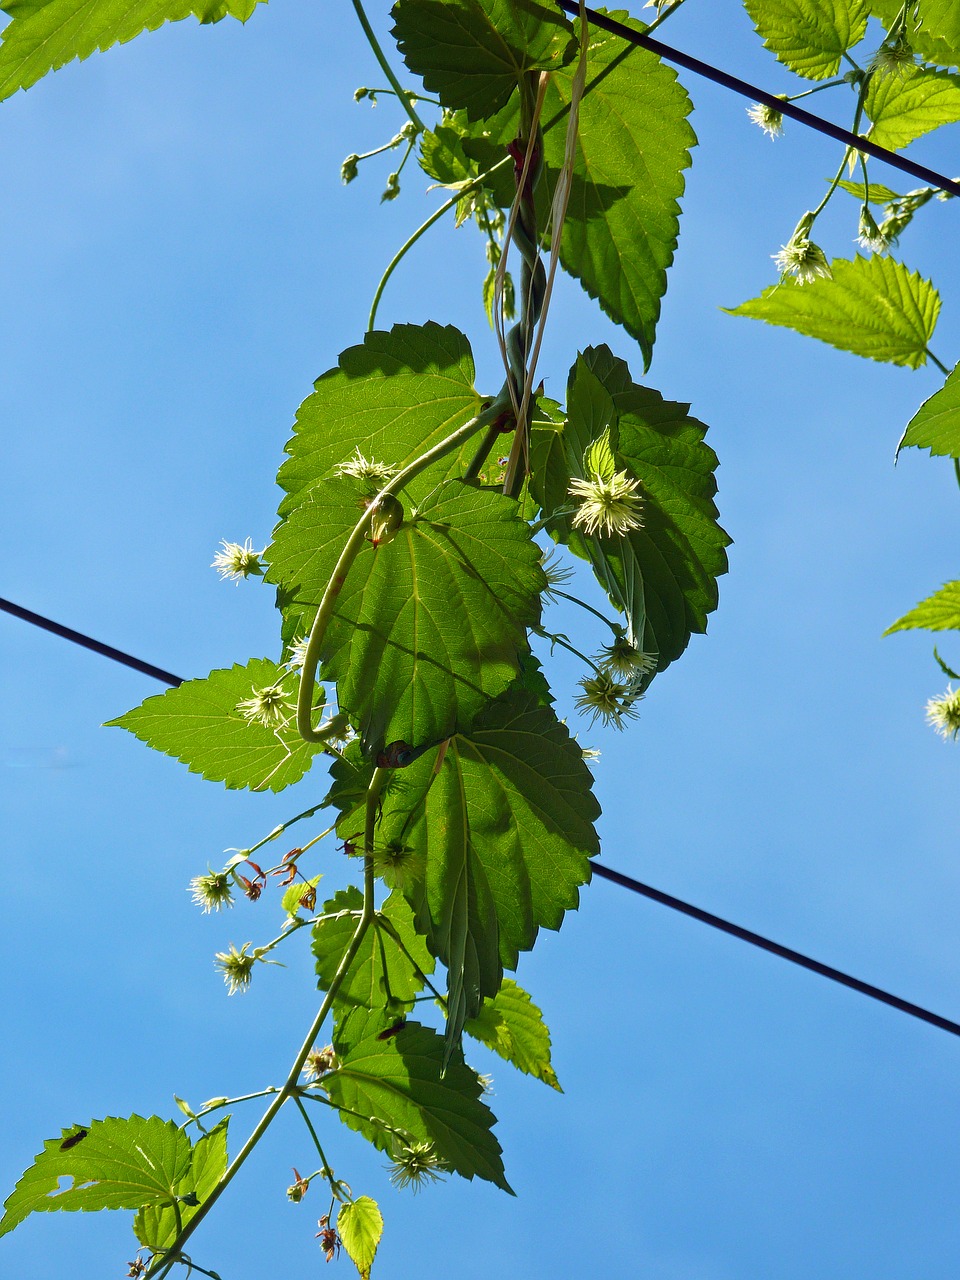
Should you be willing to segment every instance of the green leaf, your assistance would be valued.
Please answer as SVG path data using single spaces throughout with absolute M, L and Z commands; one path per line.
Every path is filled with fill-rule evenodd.
M 370 1197 L 362 1196 L 351 1202 L 342 1206 L 337 1214 L 336 1227 L 345 1250 L 357 1268 L 362 1280 L 369 1280 L 372 1266 L 383 1231 L 383 1219 L 377 1203 Z
M 841 179 L 838 184 L 843 190 L 849 193 L 862 203 L 865 198 L 872 204 L 884 205 L 902 199 L 900 195 L 884 185 L 872 182 L 868 186 L 862 183 Z
M 555 71 L 572 57 L 574 50 L 570 25 L 554 7 L 531 0 L 399 0 L 392 10 L 398 47 L 409 69 L 422 78 L 427 91 L 437 94 L 445 107 L 465 110 L 470 119 L 490 117 L 507 104 L 523 76 L 532 71 Z
M 689 415 L 689 405 L 664 400 L 656 391 L 633 384 L 627 365 L 603 346 L 586 350 L 570 372 L 567 419 L 559 430 L 534 432 L 532 491 L 547 514 L 570 502 L 567 492 L 571 477 L 585 478 L 584 458 L 593 443 L 608 433 L 616 451 L 617 465 L 641 481 L 643 526 L 621 537 L 588 536 L 573 527 L 569 518 L 551 519 L 549 527 L 554 536 L 592 563 L 599 582 L 615 605 L 627 614 L 635 641 L 645 652 L 657 654 L 659 671 L 682 654 L 692 633 L 705 631 L 708 616 L 718 602 L 717 578 L 726 571 L 728 537 L 718 523 L 715 502 L 717 457 L 704 442 L 705 426 Z
M 953 581 L 946 584 L 931 596 L 920 602 L 917 606 L 885 630 L 884 635 L 909 629 L 923 629 L 932 631 L 953 630 L 960 630 L 960 581 Z
M 364 750 L 372 755 L 394 740 L 418 746 L 437 742 L 469 723 L 485 701 L 503 691 L 518 673 L 520 647 L 525 647 L 525 627 L 539 620 L 539 594 L 545 584 L 539 551 L 511 498 L 452 481 L 414 512 L 408 505 L 407 518 L 389 544 L 362 548 L 342 588 L 321 651 L 321 678 L 337 682 L 338 703 L 360 726 Z M 357 490 L 347 478 L 320 482 L 277 530 L 268 577 L 281 584 L 280 600 L 292 631 L 307 630 L 348 534 L 358 519 Z
M 481 711 L 469 732 L 454 736 L 442 753 L 430 751 L 401 772 L 384 793 L 377 842 L 399 841 L 425 856 L 425 878 L 420 894 L 409 894 L 417 907 L 417 922 L 431 949 L 448 968 L 448 1041 L 455 1044 L 466 1017 L 478 1016 L 483 997 L 496 995 L 504 966 L 515 969 L 520 951 L 532 948 L 539 928 L 559 929 L 565 912 L 578 906 L 578 887 L 589 880 L 589 857 L 599 850 L 593 823 L 600 810 L 591 792 L 591 778 L 580 749 L 549 707 L 537 705 L 534 697 L 516 687 Z M 340 830 L 354 829 L 360 814 L 347 811 Z
M 921 0 L 918 6 L 921 20 L 918 30 L 912 21 L 908 28 L 910 46 L 927 61 L 946 67 L 960 65 L 960 9 L 954 0 Z M 870 11 L 882 20 L 890 31 L 900 12 L 902 0 L 870 0 Z
M 314 393 L 303 402 L 297 413 L 294 436 L 285 448 L 291 457 L 280 467 L 278 482 L 288 494 L 281 507 L 281 517 L 314 482 L 331 475 L 359 449 L 364 456 L 400 470 L 475 417 L 483 403 L 473 384 L 474 368 L 469 342 L 459 330 L 430 322 L 422 326 L 396 325 L 389 331 L 367 332 L 362 344 L 346 349 L 339 357 L 338 366 L 317 379 Z M 436 471 L 429 472 L 410 488 L 417 498 L 437 484 Z M 475 446 L 469 441 L 465 451 L 472 452 Z
M 505 978 L 496 996 L 485 1000 L 478 1017 L 467 1020 L 463 1030 L 522 1071 L 542 1081 L 558 1091 L 562 1091 L 552 1066 L 550 1037 L 541 1012 L 524 989 L 510 979 Z
M 600 305 L 603 311 L 637 340 L 649 367 L 668 269 L 673 260 L 679 231 L 679 200 L 684 191 L 684 175 L 696 137 L 687 120 L 692 105 L 675 72 L 654 55 L 599 29 L 590 29 L 586 92 L 580 107 L 578 149 L 559 257 L 563 266 Z M 564 158 L 566 122 L 574 73 L 569 69 L 554 74 L 544 102 L 545 191 L 551 192 Z M 612 15 L 641 31 L 643 27 L 620 12 Z
M 227 1119 L 223 1119 L 208 1133 L 200 1138 L 194 1146 L 190 1168 L 178 1184 L 180 1224 L 185 1226 L 213 1191 L 227 1167 Z M 133 1229 L 140 1243 L 156 1251 L 171 1247 L 178 1233 L 177 1212 L 170 1203 L 147 1205 L 140 1209 L 134 1218 Z M 185 1203 L 183 1198 L 195 1198 L 197 1203 Z
M 759 319 L 771 324 L 784 326 L 863 357 L 913 368 L 923 366 L 940 309 L 940 297 L 932 283 L 891 258 L 875 255 L 867 259 L 858 255 L 851 261 L 840 259 L 832 261 L 832 279 L 822 277 L 803 285 L 790 278 L 764 290 L 760 296 L 728 310 L 729 314 Z
M 908 425 L 898 447 L 898 451 L 904 447 L 912 446 L 929 449 L 932 455 L 960 458 L 960 363 L 949 376 L 943 387 L 925 401 Z
M 171 1203 L 176 1196 L 199 1195 L 198 1176 L 202 1182 L 217 1160 L 216 1149 L 219 1138 L 206 1149 L 197 1168 L 191 1167 L 195 1150 L 187 1136 L 173 1123 L 156 1116 L 145 1118 L 135 1115 L 125 1119 L 112 1117 L 91 1122 L 88 1128 L 63 1129 L 61 1137 L 48 1140 L 5 1203 L 0 1236 L 12 1230 L 32 1212 L 67 1210 L 137 1209 Z M 60 1180 L 69 1179 L 69 1185 L 59 1189 Z
M 377 1038 L 384 1025 L 382 1016 L 353 1014 L 349 1023 L 353 1038 L 350 1044 L 338 1043 L 339 1067 L 323 1076 L 320 1085 L 340 1110 L 341 1120 L 388 1154 L 401 1142 L 431 1142 L 440 1158 L 453 1170 L 468 1179 L 478 1176 L 513 1194 L 504 1174 L 500 1145 L 491 1131 L 495 1118 L 480 1098 L 484 1089 L 478 1075 L 456 1054 L 441 1075 L 445 1042 L 434 1030 L 410 1021 L 395 1035 L 383 1040 Z
M 19 89 L 29 87 L 49 72 L 57 70 L 74 59 L 85 59 L 97 50 L 103 51 L 116 44 L 126 43 L 145 30 L 155 30 L 168 21 L 178 21 L 194 15 L 203 23 L 215 22 L 228 15 L 244 22 L 251 16 L 259 0 L 83 0 L 51 0 L 41 5 L 30 3 L 6 6 L 13 19 L 3 31 L 0 47 L 0 99 L 7 98 Z
M 875 75 L 871 78 L 865 103 L 866 114 L 874 122 L 867 136 L 877 145 L 896 151 L 933 129 L 960 120 L 960 78 L 946 72 L 916 68 L 907 70 L 902 74 Z
M 162 694 L 147 698 L 141 705 L 106 724 L 127 729 L 147 745 L 177 759 L 208 780 L 224 782 L 227 787 L 278 791 L 305 776 L 318 748 L 301 740 L 292 721 L 296 700 L 297 678 L 269 659 L 252 659 L 246 665 L 213 671 L 205 678 L 188 681 Z M 289 694 L 289 723 L 275 731 L 245 717 L 237 706 L 254 697 L 257 691 L 280 684 Z
M 323 876 L 318 875 L 307 880 L 296 880 L 285 889 L 281 899 L 281 909 L 291 917 L 297 917 L 300 911 L 305 909 L 300 900 L 312 890 L 315 890 Z
M 399 892 L 390 895 L 377 915 L 374 926 L 369 929 L 338 993 L 337 1004 L 344 1006 L 354 1006 L 373 1011 L 383 1010 L 389 1005 L 392 1012 L 413 1007 L 414 998 L 424 986 L 413 965 L 426 974 L 433 973 L 434 961 L 422 937 L 416 933 L 412 910 Z M 340 913 L 339 918 L 322 921 L 314 926 L 312 946 L 320 990 L 328 990 L 356 930 L 364 897 L 358 888 L 352 886 L 338 893 L 322 907 L 324 916 Z M 402 942 L 403 948 L 382 924 L 385 919 Z
M 861 41 L 865 34 L 868 16 L 867 0 L 745 0 L 745 6 L 766 48 L 773 52 L 779 61 L 800 75 L 817 80 L 837 74 L 843 54 Z

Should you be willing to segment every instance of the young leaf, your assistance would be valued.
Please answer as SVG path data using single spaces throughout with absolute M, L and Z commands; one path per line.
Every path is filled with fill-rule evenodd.
M 871 78 L 865 103 L 865 112 L 874 123 L 867 136 L 878 145 L 893 150 L 899 150 L 924 134 L 940 126 L 960 120 L 960 78 L 945 72 L 937 72 L 917 67 L 908 69 L 902 74 L 875 75 Z
M 603 346 L 586 350 L 570 372 L 567 419 L 558 432 L 535 431 L 533 492 L 545 513 L 570 503 L 567 493 L 571 478 L 584 478 L 584 459 L 593 443 L 608 432 L 616 450 L 617 466 L 640 481 L 642 525 L 620 536 L 585 535 L 566 519 L 550 520 L 554 536 L 589 561 L 613 603 L 627 614 L 637 644 L 645 651 L 658 654 L 659 671 L 682 654 L 692 633 L 706 630 L 707 616 L 718 604 L 717 578 L 725 572 L 728 537 L 718 523 L 715 502 L 717 456 L 703 441 L 705 426 L 689 416 L 689 406 L 663 400 L 656 391 L 633 384 L 627 365 Z
M 932 455 L 960 458 L 960 363 L 948 377 L 944 386 L 924 402 L 907 427 L 897 450 L 911 446 L 929 449 Z
M 278 482 L 288 494 L 281 505 L 281 515 L 298 501 L 302 491 L 360 452 L 366 458 L 400 470 L 474 417 L 481 407 L 481 398 L 473 385 L 474 367 L 468 339 L 458 330 L 430 322 L 422 326 L 396 325 L 389 332 L 369 331 L 361 344 L 341 353 L 338 364 L 315 382 L 315 392 L 304 401 L 297 413 L 294 436 L 285 447 L 290 457 L 280 468 Z M 410 488 L 417 498 L 438 483 L 433 471 Z
M 609 316 L 639 342 L 647 368 L 651 359 L 661 300 L 666 290 L 666 273 L 673 260 L 679 231 L 679 200 L 684 191 L 684 175 L 696 137 L 687 120 L 692 105 L 675 72 L 653 54 L 603 31 L 590 28 L 587 86 L 580 108 L 578 147 L 570 199 L 560 247 L 560 261 Z M 572 68 L 553 75 L 544 106 L 545 191 L 549 193 L 563 162 L 567 114 L 572 86 Z
M 285 890 L 281 899 L 281 909 L 291 917 L 297 917 L 301 910 L 306 910 L 301 900 L 307 895 L 311 895 L 316 888 L 322 876 L 318 875 L 306 881 L 298 879 L 294 880 Z
M 910 45 L 925 61 L 945 67 L 960 65 L 960 9 L 955 0 L 920 0 L 920 24 L 911 23 L 908 28 Z M 870 0 L 870 11 L 884 22 L 889 32 L 902 10 L 902 0 Z
M 345 1250 L 357 1268 L 362 1280 L 369 1280 L 372 1266 L 383 1231 L 383 1219 L 377 1203 L 370 1197 L 362 1196 L 342 1206 L 337 1214 L 336 1227 Z
M 177 1193 L 180 1198 L 177 1211 L 170 1203 L 150 1204 L 140 1209 L 134 1218 L 133 1229 L 141 1244 L 157 1252 L 170 1247 L 178 1234 L 178 1211 L 181 1227 L 186 1225 L 213 1191 L 227 1167 L 227 1119 L 223 1119 L 210 1132 L 199 1138 L 194 1148 L 190 1167 L 178 1185 Z
M 376 923 L 369 929 L 338 993 L 337 1002 L 345 1006 L 355 1006 L 376 1012 L 384 1009 L 390 1000 L 393 1009 L 401 1005 L 409 1008 L 424 985 L 414 966 L 427 975 L 433 972 L 434 962 L 421 936 L 416 933 L 411 909 L 401 894 L 393 892 L 378 913 Z M 340 913 L 337 918 L 320 922 L 314 926 L 312 946 L 320 990 L 328 990 L 356 929 L 363 900 L 360 890 L 352 886 L 339 892 L 323 906 L 323 915 Z M 403 948 L 380 922 L 385 918 L 402 941 Z
M 838 184 L 844 190 L 851 194 L 861 203 L 866 199 L 872 204 L 885 205 L 903 198 L 891 189 L 879 183 L 871 182 L 867 185 L 845 179 L 841 179 Z
M 771 324 L 784 326 L 866 358 L 914 368 L 924 365 L 940 308 L 940 297 L 932 283 L 893 259 L 877 255 L 865 259 L 858 255 L 851 261 L 841 259 L 831 262 L 833 276 L 802 285 L 790 278 L 764 290 L 760 296 L 728 310 L 729 314 L 759 319 Z
M 337 681 L 338 704 L 359 723 L 365 752 L 376 754 L 387 743 L 401 740 L 415 746 L 436 743 L 467 724 L 489 697 L 498 695 L 516 677 L 525 626 L 539 620 L 539 594 L 545 584 L 538 549 L 511 498 L 453 481 L 403 522 L 389 544 L 362 548 L 340 593 L 321 653 L 323 679 Z M 354 489 L 343 478 L 319 483 L 277 530 L 268 577 L 281 584 L 281 605 L 286 609 L 288 630 L 305 631 L 336 564 L 343 542 L 359 516 Z
M 442 1162 L 467 1179 L 478 1176 L 513 1194 L 504 1174 L 500 1146 L 491 1131 L 495 1118 L 480 1098 L 484 1089 L 478 1076 L 456 1054 L 441 1075 L 445 1042 L 434 1030 L 410 1021 L 393 1037 L 379 1039 L 384 1024 L 382 1016 L 372 1015 L 365 1018 L 359 1012 L 350 1016 L 351 1044 L 338 1043 L 339 1066 L 322 1077 L 320 1084 L 333 1103 L 341 1108 L 340 1119 L 388 1154 L 404 1142 L 431 1142 Z
M 479 1014 L 465 1023 L 465 1031 L 523 1072 L 531 1075 L 562 1093 L 551 1063 L 550 1036 L 539 1009 L 532 1001 L 528 993 L 511 979 L 505 978 L 496 996 L 485 1000 Z
M 575 48 L 569 23 L 556 9 L 537 0 L 398 0 L 392 11 L 395 22 L 393 33 L 409 70 L 422 77 L 425 89 L 438 95 L 445 108 L 464 109 L 471 120 L 490 117 L 507 104 L 523 76 L 530 71 L 555 71 L 571 59 Z
M 868 16 L 868 0 L 745 0 L 745 6 L 765 46 L 784 64 L 796 73 L 811 79 L 824 79 L 837 74 L 843 54 L 860 42 L 865 34 Z
M 292 721 L 296 701 L 297 679 L 270 659 L 251 659 L 246 665 L 212 671 L 206 678 L 187 681 L 165 693 L 147 698 L 141 705 L 106 724 L 127 729 L 147 745 L 177 759 L 208 780 L 224 782 L 227 787 L 278 791 L 305 776 L 318 748 L 301 740 Z M 256 698 L 259 690 L 281 687 L 284 705 L 279 711 L 287 720 L 279 729 L 270 728 L 238 710 L 241 704 Z
M 136 1209 L 172 1203 L 174 1198 L 197 1192 L 197 1170 L 192 1170 L 193 1149 L 188 1137 L 173 1123 L 156 1116 L 145 1118 L 135 1115 L 125 1119 L 113 1117 L 91 1122 L 87 1129 L 64 1129 L 61 1137 L 45 1141 L 43 1149 L 5 1202 L 0 1235 L 10 1232 L 32 1212 L 63 1210 Z M 60 1179 L 69 1179 L 71 1185 L 59 1190 Z
M 146 30 L 155 30 L 168 21 L 178 21 L 194 15 L 203 23 L 215 22 L 228 15 L 244 22 L 251 16 L 259 0 L 50 0 L 42 4 L 5 5 L 13 20 L 3 31 L 0 46 L 0 99 L 8 97 L 19 89 L 29 87 L 49 72 L 57 70 L 74 59 L 85 59 L 97 50 L 105 50 L 118 43 L 125 43 Z
M 884 635 L 908 629 L 923 629 L 932 631 L 951 630 L 960 630 L 960 581 L 954 581 L 946 584 L 931 596 L 920 602 L 917 606 L 885 630 Z

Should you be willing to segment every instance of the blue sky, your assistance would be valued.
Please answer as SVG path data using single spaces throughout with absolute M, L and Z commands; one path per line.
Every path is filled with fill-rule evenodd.
M 377 203 L 392 157 L 343 188 L 340 161 L 387 139 L 403 122 L 392 102 L 354 104 L 354 88 L 383 81 L 347 7 L 276 0 L 245 26 L 177 24 L 69 68 L 0 106 L 6 235 L 1 403 L 6 455 L 2 478 L 3 595 L 188 677 L 278 650 L 270 589 L 221 584 L 209 565 L 220 538 L 266 542 L 277 510 L 274 476 L 297 404 L 342 348 L 360 340 L 375 283 L 394 249 L 441 199 L 411 164 L 396 203 Z M 655 683 L 629 733 L 581 732 L 596 747 L 604 861 L 952 1017 L 960 1016 L 955 799 L 959 754 L 924 726 L 923 703 L 945 686 L 922 633 L 880 639 L 885 626 L 957 572 L 958 495 L 948 463 L 893 453 L 903 426 L 940 377 L 881 366 L 722 312 L 774 280 L 771 258 L 837 165 L 837 146 L 795 127 L 773 144 L 746 120 L 744 102 L 687 76 L 699 139 L 649 384 L 692 405 L 719 456 L 720 518 L 735 540 L 710 631 Z M 382 1279 L 640 1273 L 664 1280 L 948 1279 L 960 1265 L 957 1042 L 598 880 L 558 935 L 546 934 L 517 973 L 550 1022 L 563 1097 L 474 1052 L 496 1079 L 493 1103 L 515 1198 L 456 1179 L 415 1197 L 390 1191 L 380 1155 L 339 1125 L 327 1134 L 335 1171 L 383 1205 L 387 1228 L 374 1274 Z M 276 917 L 243 903 L 229 917 L 201 917 L 185 893 L 189 878 L 316 799 L 321 775 L 278 797 L 225 792 L 102 723 L 158 690 L 154 683 L 9 618 L 0 620 L 5 705 L 0 744 L 7 911 L 0 945 L 6 981 L 0 1169 L 5 1190 L 59 1127 L 103 1115 L 174 1114 L 172 1100 L 244 1092 L 281 1078 L 317 1002 L 306 954 L 261 974 L 248 995 L 229 999 L 211 963 L 214 950 L 271 935 Z M 317 1197 L 289 1205 L 290 1168 L 311 1163 L 294 1117 L 280 1122 L 194 1241 L 194 1256 L 229 1280 L 318 1272 Z M 478 236 L 439 225 L 387 287 L 379 320 L 455 323 L 471 336 L 482 388 L 499 386 L 497 349 L 479 302 L 484 253 Z M 1 1243 L 3 1273 L 33 1280 L 119 1277 L 133 1251 L 127 1215 L 50 1215 L 31 1219 Z M 721 0 L 692 0 L 664 29 L 663 38 L 780 93 L 794 83 L 760 46 L 741 7 Z M 960 341 L 954 203 L 930 205 L 903 239 L 902 256 L 941 287 L 945 306 L 932 349 L 952 367 Z M 572 283 L 556 296 L 540 370 L 558 397 L 577 349 L 605 340 L 641 374 L 639 352 Z M 857 206 L 837 198 L 819 238 L 831 256 L 852 256 Z M 913 147 L 919 160 L 956 172 L 955 129 Z M 553 669 L 561 714 L 570 713 L 578 668 L 559 657 Z M 842 122 L 848 103 L 825 93 L 812 101 Z M 235 1113 L 234 1148 L 256 1113 Z M 337 888 L 341 867 L 331 855 L 323 888 Z M 583 627 L 561 608 L 557 630 Z M 387 5 L 370 6 L 383 31 Z

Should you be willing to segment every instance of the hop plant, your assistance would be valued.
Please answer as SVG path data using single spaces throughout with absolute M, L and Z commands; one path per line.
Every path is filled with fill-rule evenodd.
M 633 705 L 635 699 L 628 686 L 616 680 L 608 673 L 601 671 L 596 675 L 582 679 L 579 683 L 583 692 L 574 700 L 577 709 L 591 716 L 591 725 L 599 720 L 603 725 L 623 729 L 625 719 L 635 717 L 637 713 Z
M 390 1180 L 399 1190 L 410 1186 L 415 1193 L 428 1183 L 439 1179 L 448 1171 L 448 1167 L 437 1154 L 432 1143 L 420 1141 L 400 1145 L 391 1153 L 389 1171 Z
M 271 730 L 282 728 L 288 721 L 292 708 L 287 692 L 280 684 L 254 690 L 252 697 L 237 704 L 237 709 L 250 723 L 257 723 Z
M 220 971 L 227 986 L 229 995 L 245 992 L 249 987 L 252 975 L 252 970 L 257 958 L 256 954 L 248 954 L 248 949 L 252 944 L 247 942 L 239 950 L 231 943 L 228 951 L 215 953 L 215 965 Z
M 211 566 L 219 572 L 222 579 L 237 582 L 251 576 L 263 576 L 264 566 L 261 561 L 263 550 L 258 552 L 254 550 L 251 539 L 247 538 L 244 544 L 233 543 L 226 540 L 221 540 L 221 550 L 217 552 Z
M 810 284 L 819 277 L 832 278 L 832 270 L 822 248 L 804 236 L 794 236 L 777 254 L 771 255 L 782 275 L 794 275 L 800 285 Z
M 766 104 L 757 103 L 747 109 L 748 118 L 757 125 L 772 139 L 776 139 L 784 132 L 782 112 Z
M 226 872 L 214 872 L 208 869 L 208 873 L 191 879 L 189 888 L 194 903 L 202 908 L 204 913 L 208 914 L 212 911 L 216 911 L 233 906 L 232 886 L 230 878 Z
M 643 520 L 641 515 L 643 500 L 637 493 L 639 482 L 625 471 L 616 471 L 607 479 L 595 471 L 589 479 L 573 478 L 567 492 L 580 501 L 571 523 L 590 535 L 622 536 L 631 531 L 642 527 Z
M 955 690 L 950 685 L 941 697 L 930 699 L 926 705 L 926 718 L 929 724 L 946 740 L 956 741 L 960 732 L 960 688 Z

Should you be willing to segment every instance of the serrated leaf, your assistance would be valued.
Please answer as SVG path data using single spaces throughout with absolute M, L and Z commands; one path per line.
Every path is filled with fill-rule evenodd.
M 223 782 L 227 787 L 278 791 L 305 776 L 318 749 L 300 739 L 292 719 L 296 701 L 297 679 L 270 659 L 252 659 L 246 665 L 212 671 L 206 678 L 188 681 L 165 693 L 147 698 L 141 705 L 106 724 L 126 729 L 155 750 L 171 755 L 208 780 Z M 289 692 L 290 722 L 276 732 L 247 718 L 237 708 L 240 703 L 252 698 L 258 690 L 282 683 Z
M 445 108 L 464 109 L 471 120 L 490 117 L 506 105 L 522 79 L 529 71 L 555 71 L 571 58 L 574 51 L 570 24 L 556 9 L 537 0 L 398 0 L 391 12 L 395 22 L 393 33 L 409 70 L 421 77 L 427 90 L 438 95 Z
M 477 1074 L 456 1054 L 441 1075 L 445 1042 L 434 1030 L 410 1021 L 395 1035 L 383 1040 L 377 1038 L 384 1025 L 382 1016 L 352 1014 L 350 1027 L 353 1038 L 349 1045 L 338 1044 L 339 1066 L 322 1077 L 321 1086 L 339 1108 L 341 1121 L 364 1135 L 381 1150 L 390 1153 L 404 1135 L 408 1141 L 432 1143 L 439 1157 L 453 1170 L 468 1179 L 478 1176 L 513 1194 L 505 1178 L 499 1144 L 491 1131 L 495 1117 L 480 1099 L 484 1088 Z
M 868 16 L 867 0 L 745 0 L 745 6 L 766 48 L 773 52 L 779 61 L 800 75 L 813 79 L 824 79 L 836 74 L 844 53 L 860 42 L 865 34 Z
M 146 30 L 155 30 L 167 22 L 178 21 L 194 15 L 203 23 L 215 22 L 228 15 L 244 22 L 252 15 L 258 0 L 86 0 L 50 0 L 42 5 L 20 4 L 7 8 L 13 19 L 4 30 L 0 44 L 0 99 L 6 98 L 18 90 L 29 87 L 49 72 L 56 70 L 75 59 L 85 59 L 96 51 L 127 42 Z
M 960 364 L 958 364 L 938 391 L 924 402 L 907 427 L 897 450 L 910 446 L 929 449 L 932 455 L 960 458 Z
M 862 203 L 865 198 L 872 204 L 885 205 L 903 198 L 891 189 L 879 183 L 871 182 L 867 185 L 862 183 L 842 179 L 837 183 L 843 190 L 849 193 Z
M 899 74 L 875 75 L 871 78 L 865 102 L 865 112 L 873 123 L 867 135 L 877 145 L 896 151 L 935 128 L 960 120 L 960 77 L 944 72 L 914 67 Z
M 675 72 L 653 54 L 600 30 L 590 29 L 586 90 L 580 106 L 578 150 L 559 254 L 562 265 L 615 322 L 622 325 L 640 344 L 646 368 L 650 362 L 660 308 L 677 243 L 684 175 L 696 137 L 687 120 L 692 105 Z M 543 121 L 557 120 L 544 134 L 545 192 L 550 192 L 564 159 L 566 115 L 572 88 L 572 69 L 554 74 L 545 99 Z M 644 29 L 625 14 L 616 12 L 611 15 L 640 30 Z
M 834 276 L 801 285 L 791 278 L 764 290 L 760 296 L 728 310 L 729 314 L 759 319 L 771 324 L 787 327 L 851 353 L 879 361 L 917 369 L 927 361 L 927 348 L 933 334 L 940 308 L 940 297 L 932 283 L 891 258 L 876 255 L 867 259 L 857 255 L 852 261 L 837 259 L 830 264 Z
M 418 746 L 437 742 L 469 723 L 485 701 L 501 692 L 518 674 L 519 650 L 525 646 L 525 628 L 539 619 L 539 593 L 545 585 L 539 551 L 511 498 L 453 481 L 406 519 L 388 544 L 362 548 L 342 588 L 321 651 L 321 678 L 337 682 L 338 703 L 359 725 L 365 752 L 378 753 L 387 742 L 402 741 Z M 271 553 L 270 579 L 281 584 L 280 602 L 292 631 L 306 630 L 358 515 L 356 492 L 345 478 L 318 483 L 278 529 Z
M 208 1133 L 198 1139 L 193 1151 L 190 1167 L 178 1185 L 180 1225 L 185 1226 L 213 1191 L 227 1167 L 227 1117 Z M 178 1234 L 178 1214 L 170 1204 L 153 1204 L 142 1207 L 135 1216 L 133 1229 L 141 1244 L 157 1251 L 170 1247 Z M 188 1201 L 195 1198 L 197 1203 L 184 1203 L 185 1197 Z
M 383 1231 L 383 1219 L 377 1204 L 371 1197 L 363 1196 L 341 1207 L 337 1215 L 336 1226 L 344 1248 L 358 1270 L 362 1280 L 369 1280 L 372 1266 Z
M 468 340 L 459 330 L 430 322 L 422 326 L 396 325 L 389 331 L 367 332 L 362 344 L 348 348 L 340 355 L 338 365 L 317 379 L 314 393 L 299 406 L 294 435 L 285 448 L 290 457 L 280 468 L 278 482 L 288 494 L 281 505 L 281 517 L 314 482 L 331 475 L 337 465 L 348 461 L 357 449 L 367 458 L 401 470 L 478 414 L 482 399 L 473 384 L 474 366 Z M 430 472 L 410 488 L 417 498 L 437 484 L 436 473 Z
M 593 441 L 608 433 L 616 451 L 617 465 L 641 481 L 642 526 L 621 537 L 586 536 L 566 518 L 550 519 L 549 530 L 592 564 L 598 580 L 616 606 L 627 614 L 636 643 L 646 652 L 658 654 L 658 671 L 682 654 L 692 633 L 703 632 L 718 599 L 717 578 L 726 572 L 728 536 L 719 525 L 715 503 L 717 457 L 704 442 L 705 426 L 689 415 L 689 405 L 663 400 L 656 391 L 633 384 L 627 365 L 603 346 L 586 350 L 570 372 L 567 418 L 559 433 L 534 432 L 532 490 L 545 513 L 571 503 L 567 493 L 571 477 L 584 478 L 582 458 Z
M 526 991 L 511 979 L 505 978 L 496 996 L 485 1000 L 478 1016 L 467 1020 L 463 1030 L 522 1071 L 542 1081 L 558 1091 L 562 1092 L 551 1062 L 550 1036 L 539 1009 Z
M 139 1209 L 144 1206 L 170 1203 L 174 1197 L 198 1190 L 190 1172 L 193 1150 L 189 1139 L 172 1121 L 135 1115 L 125 1119 L 113 1117 L 92 1121 L 87 1129 L 63 1129 L 61 1137 L 48 1140 L 30 1168 L 21 1176 L 13 1193 L 7 1198 L 0 1226 L 0 1236 L 11 1231 L 32 1212 L 66 1210 Z M 60 1190 L 59 1183 L 68 1178 L 69 1185 Z
M 910 46 L 927 61 L 945 67 L 960 65 L 960 9 L 955 0 L 920 0 L 919 6 L 920 22 L 919 28 L 911 21 L 908 28 Z M 902 0 L 870 0 L 870 11 L 882 20 L 890 32 L 900 12 Z
M 960 581 L 953 581 L 946 584 L 931 596 L 921 602 L 882 633 L 886 635 L 909 629 L 921 629 L 933 631 L 952 630 L 960 630 Z
M 422 937 L 416 931 L 411 908 L 401 894 L 393 892 L 381 908 L 374 925 L 367 930 L 358 952 L 338 993 L 337 1002 L 341 1004 L 379 1012 L 387 1006 L 412 1008 L 415 996 L 422 990 L 423 982 L 414 965 L 424 974 L 433 973 L 434 961 Z M 328 990 L 357 927 L 364 899 L 360 890 L 352 886 L 338 893 L 323 906 L 323 915 L 341 914 L 337 918 L 316 923 L 312 935 L 312 946 L 320 990 Z M 403 948 L 380 923 L 384 917 L 403 943 Z

